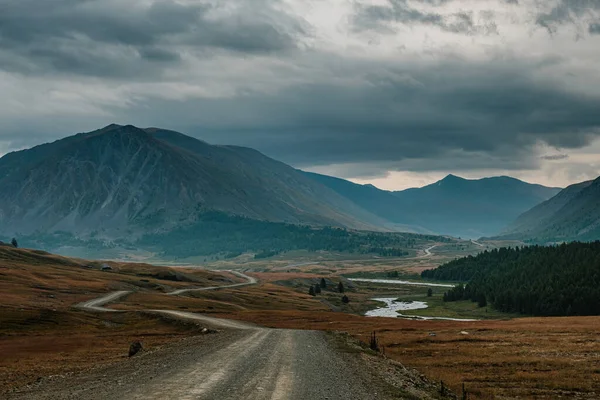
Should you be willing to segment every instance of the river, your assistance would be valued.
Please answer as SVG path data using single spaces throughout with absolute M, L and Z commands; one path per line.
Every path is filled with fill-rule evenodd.
M 396 301 L 396 298 L 373 298 L 373 300 L 382 302 L 386 304 L 385 306 L 366 312 L 364 316 L 373 317 L 381 317 L 398 318 L 420 320 L 439 320 L 460 321 L 465 322 L 478 321 L 475 319 L 464 319 L 444 317 L 433 317 L 413 315 L 407 315 L 399 313 L 398 311 L 415 310 L 428 308 L 427 302 L 417 301 L 406 302 L 402 301 Z
M 455 286 L 454 285 L 448 284 L 439 284 L 423 282 L 407 281 L 402 280 L 386 279 L 377 279 L 355 278 L 349 278 L 350 281 L 360 282 L 383 283 L 391 284 L 410 285 L 420 286 L 433 287 L 446 287 L 450 288 Z

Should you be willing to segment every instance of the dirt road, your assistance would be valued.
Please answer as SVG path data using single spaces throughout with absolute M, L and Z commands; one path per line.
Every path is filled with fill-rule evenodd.
M 190 292 L 198 291 L 217 290 L 228 288 L 233 288 L 246 286 L 256 284 L 257 282 L 256 278 L 252 277 L 240 272 L 234 271 L 228 271 L 233 274 L 243 278 L 247 280 L 247 282 L 238 283 L 229 285 L 195 288 L 181 289 L 168 293 L 170 295 L 179 295 L 184 294 Z
M 357 354 L 340 351 L 332 342 L 331 337 L 321 332 L 256 328 L 243 330 L 229 330 L 214 334 L 195 337 L 111 366 L 103 367 L 78 376 L 44 382 L 27 392 L 9 394 L 7 398 L 11 400 L 89 399 L 94 400 L 114 399 L 201 400 L 264 400 L 339 399 L 370 400 L 407 398 L 382 388 L 382 382 L 373 376 L 368 367 L 358 358 Z M 426 395 L 415 398 L 433 398 Z
M 258 400 L 343 399 L 368 400 L 414 398 L 436 398 L 430 395 L 436 389 L 415 387 L 410 390 L 412 397 L 404 397 L 383 378 L 373 372 L 357 353 L 345 351 L 330 335 L 315 331 L 269 329 L 238 321 L 215 318 L 195 313 L 167 310 L 139 310 L 147 313 L 158 314 L 170 318 L 201 321 L 204 325 L 224 330 L 218 333 L 191 337 L 152 352 L 148 352 L 119 363 L 91 370 L 78 376 L 48 380 L 25 391 L 9 394 L 7 398 L 13 400 L 85 399 L 90 400 L 118 399 L 197 400 Z M 121 290 L 77 305 L 86 311 L 102 312 L 115 311 L 103 306 L 130 293 Z M 256 283 L 255 279 L 244 275 L 250 284 Z M 391 366 L 384 366 L 387 375 Z M 403 367 L 395 370 L 407 373 Z M 406 381 L 415 382 L 415 376 Z M 396 383 L 402 379 L 392 378 Z M 218 288 L 203 288 L 212 291 Z M 379 359 L 379 363 L 388 361 Z
M 112 309 L 103 307 L 105 305 L 111 302 L 113 302 L 132 293 L 131 291 L 115 291 L 117 292 L 112 292 L 104 296 L 87 301 L 76 305 L 76 307 L 87 311 L 96 312 L 115 312 L 117 311 Z

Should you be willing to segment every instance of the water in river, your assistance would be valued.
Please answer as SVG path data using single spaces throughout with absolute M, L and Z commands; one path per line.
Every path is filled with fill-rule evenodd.
M 397 317 L 401 314 L 396 313 L 398 311 L 411 310 L 419 309 L 423 309 L 428 307 L 426 303 L 421 301 L 403 302 L 396 301 L 396 298 L 375 298 L 372 300 L 384 302 L 387 306 L 368 311 L 365 315 L 373 317 Z
M 402 280 L 386 279 L 377 279 L 355 278 L 349 278 L 350 281 L 362 282 L 383 283 L 388 284 L 411 285 L 419 286 L 436 287 L 446 287 L 450 288 L 455 286 L 454 285 L 448 284 L 439 284 L 423 282 L 406 281 Z
M 406 302 L 400 301 L 396 301 L 396 298 L 374 298 L 373 300 L 385 303 L 385 306 L 367 312 L 364 316 L 375 317 L 384 317 L 399 318 L 419 320 L 438 320 L 461 321 L 465 322 L 474 321 L 478 321 L 475 319 L 463 319 L 444 317 L 433 317 L 409 315 L 404 315 L 398 312 L 399 311 L 414 310 L 428 308 L 427 302 L 418 301 Z

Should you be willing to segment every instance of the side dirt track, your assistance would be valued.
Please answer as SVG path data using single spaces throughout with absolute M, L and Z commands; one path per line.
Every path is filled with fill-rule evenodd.
M 350 351 L 348 339 L 336 347 L 334 338 L 324 332 L 287 329 L 268 329 L 244 322 L 208 317 L 201 314 L 168 310 L 138 310 L 171 318 L 197 321 L 225 330 L 217 334 L 192 337 L 166 346 L 156 351 L 136 356 L 128 361 L 97 369 L 70 379 L 59 379 L 38 385 L 24 392 L 8 394 L 8 399 L 238 399 L 365 399 L 438 399 L 436 387 L 416 372 L 407 370 L 398 364 L 373 356 L 368 356 L 354 344 L 354 350 Z M 76 306 L 90 312 L 116 312 L 103 306 L 130 294 L 126 291 L 118 291 Z M 194 290 L 224 290 L 226 286 L 178 290 L 175 295 Z M 237 273 L 248 279 L 247 283 L 228 285 L 234 287 L 255 284 L 257 279 Z

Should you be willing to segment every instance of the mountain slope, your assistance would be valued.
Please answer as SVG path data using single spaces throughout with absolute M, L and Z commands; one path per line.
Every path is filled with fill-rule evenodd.
M 370 185 L 359 185 L 343 180 L 316 174 L 308 174 L 314 179 L 323 184 L 367 210 L 394 223 L 410 227 L 417 231 L 425 231 L 474 238 L 497 233 L 523 212 L 558 193 L 560 189 L 531 184 L 510 177 L 496 177 L 477 180 L 469 180 L 451 175 L 433 184 L 424 187 L 395 192 L 382 191 Z
M 109 232 L 111 236 L 135 233 L 140 226 L 166 229 L 186 221 L 193 221 L 199 211 L 213 210 L 265 220 L 321 225 L 332 225 L 366 229 L 379 229 L 386 222 L 367 212 L 328 188 L 309 179 L 291 167 L 271 159 L 254 150 L 231 146 L 213 146 L 182 134 L 153 128 L 144 130 L 131 126 L 111 125 L 97 131 L 80 134 L 27 150 L 11 153 L 0 159 L 0 230 L 6 234 L 40 231 L 64 231 L 76 233 Z
M 534 232 L 548 222 L 554 215 L 558 211 L 567 204 L 583 190 L 593 182 L 591 181 L 584 182 L 572 185 L 566 188 L 550 199 L 539 204 L 521 215 L 502 232 L 506 235 L 515 234 L 525 234 Z
M 502 237 L 515 238 L 540 242 L 572 241 L 574 240 L 587 241 L 600 239 L 600 178 L 569 186 L 554 197 L 523 214 L 503 233 Z
M 367 210 L 381 218 L 389 221 L 388 226 L 392 227 L 396 230 L 400 231 L 429 234 L 431 231 L 419 225 L 419 222 L 411 220 L 411 224 L 406 224 L 402 222 L 407 220 L 406 212 L 399 204 L 398 197 L 391 192 L 379 189 L 372 185 L 361 185 L 339 178 L 308 172 L 303 172 L 309 177 L 333 190 L 342 196 L 350 200 L 363 209 Z

